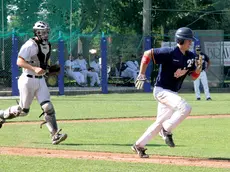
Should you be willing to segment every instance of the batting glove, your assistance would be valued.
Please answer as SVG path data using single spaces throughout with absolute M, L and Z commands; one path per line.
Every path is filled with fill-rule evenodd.
M 145 75 L 141 74 L 139 75 L 138 76 L 135 82 L 135 87 L 138 89 L 143 89 L 144 85 L 145 82 L 149 82 L 148 81 Z

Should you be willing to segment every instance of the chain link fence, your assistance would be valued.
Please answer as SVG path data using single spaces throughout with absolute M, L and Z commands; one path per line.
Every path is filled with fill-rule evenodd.
M 143 52 L 143 39 L 142 35 L 105 35 L 107 42 L 107 59 L 108 81 L 108 85 L 118 87 L 127 86 L 134 87 L 134 77 L 130 74 L 125 75 L 122 66 L 129 61 L 136 62 L 137 66 L 139 66 Z M 230 41 L 227 36 L 218 31 L 207 36 L 207 33 L 211 31 L 205 31 L 206 35 L 200 31 L 198 35 L 202 51 L 209 56 L 211 62 L 211 66 L 207 73 L 210 87 L 220 88 L 229 87 L 230 77 Z M 90 35 L 81 35 L 79 34 L 75 37 L 71 37 L 72 42 L 70 42 L 70 38 L 62 34 L 62 38 L 64 41 L 64 55 L 65 61 L 68 60 L 70 55 L 77 57 L 79 53 L 83 55 L 88 64 L 93 60 L 95 55 L 101 56 L 101 50 L 100 43 L 102 34 Z M 11 70 L 12 64 L 11 65 L 12 45 L 12 36 L 10 35 L 6 37 L 1 37 L 0 52 L 1 50 L 0 71 L 0 88 L 11 88 L 12 84 Z M 160 47 L 164 46 L 173 47 L 175 46 L 173 35 L 154 35 L 152 39 L 152 47 Z M 52 45 L 51 64 L 58 63 L 59 50 L 58 47 L 58 39 L 51 40 Z M 64 78 L 64 84 L 65 88 L 72 87 L 78 87 L 75 80 L 65 75 Z M 28 34 L 20 34 L 16 34 L 18 41 L 18 51 L 24 42 L 30 38 Z M 153 85 L 158 72 L 158 65 L 152 65 L 152 70 L 151 79 Z M 193 84 L 188 76 L 183 84 L 183 88 L 191 89 L 193 88 Z M 52 87 L 57 87 L 58 81 L 56 80 L 56 81 L 48 86 Z M 94 54 L 89 52 L 93 49 L 97 50 Z M 56 34 L 60 36 L 60 32 Z M 190 51 L 194 51 L 192 47 Z

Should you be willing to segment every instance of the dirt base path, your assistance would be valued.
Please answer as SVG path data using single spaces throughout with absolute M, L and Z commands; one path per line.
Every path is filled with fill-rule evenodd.
M 0 150 L 0 154 L 5 155 L 14 155 L 27 156 L 40 157 L 61 158 L 81 159 L 98 160 L 106 160 L 111 161 L 130 162 L 147 163 L 162 164 L 166 164 L 182 166 L 190 166 L 205 167 L 226 168 L 230 168 L 230 160 L 214 160 L 208 159 L 194 158 L 176 157 L 164 156 L 160 156 L 150 155 L 150 158 L 146 159 L 142 159 L 140 158 L 135 154 L 125 154 L 117 153 L 95 152 L 80 151 L 62 150 L 55 150 L 45 149 L 23 148 L 17 148 L 5 147 L 1 147 Z
M 28 148 L 5 147 L 0 147 L 0 154 L 5 155 L 11 155 L 32 156 L 39 157 L 62 158 L 80 159 L 101 160 L 107 160 L 111 161 L 130 162 L 150 163 L 159 164 L 166 164 L 182 166 L 192 166 L 205 167 L 226 168 L 230 168 L 230 159 L 213 159 L 191 158 L 182 157 L 168 156 L 162 156 L 150 155 L 150 158 L 146 159 L 142 159 L 137 156 L 139 155 L 133 154 L 112 153 L 104 152 L 91 152 L 83 151 L 61 150 L 42 149 Z M 123 121 L 146 120 L 155 120 L 155 117 L 139 117 L 137 118 L 121 118 L 99 119 L 73 120 L 59 120 L 58 122 L 68 123 L 91 122 L 110 122 Z M 225 115 L 215 115 L 195 116 L 191 116 L 187 119 L 206 118 L 228 118 L 230 117 L 229 113 Z M 12 122 L 8 122 L 3 125 L 23 124 L 27 124 L 40 123 L 40 121 L 16 122 Z
M 127 121 L 133 121 L 150 120 L 154 120 L 157 118 L 155 117 L 129 117 L 125 118 L 121 117 L 122 118 L 110 118 L 92 119 L 87 119 L 69 120 L 57 120 L 58 123 L 73 123 L 90 122 L 110 122 Z M 230 114 L 224 114 L 220 115 L 216 114 L 211 114 L 213 115 L 209 115 L 191 116 L 190 116 L 185 119 L 201 119 L 218 118 L 230 118 Z M 22 122 L 18 121 L 16 122 L 8 121 L 3 125 L 19 124 L 17 123 L 24 124 L 38 124 L 41 122 L 39 121 L 24 121 Z

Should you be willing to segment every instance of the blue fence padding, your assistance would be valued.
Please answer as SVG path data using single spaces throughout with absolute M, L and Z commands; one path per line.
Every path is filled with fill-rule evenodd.
M 65 64 L 64 60 L 65 62 L 64 55 L 64 41 L 61 39 L 59 39 L 58 44 L 58 53 L 59 65 L 61 66 L 61 70 L 59 75 L 58 76 L 58 83 L 59 91 L 59 95 L 64 95 L 64 62 Z
M 150 36 L 146 36 L 144 40 L 144 49 L 145 51 L 151 49 L 152 47 L 151 38 Z M 146 70 L 146 74 L 145 72 L 146 77 L 150 82 L 151 78 L 151 73 L 153 64 L 152 61 L 151 62 L 148 66 Z M 149 92 L 153 91 L 151 89 L 151 83 L 149 83 L 145 82 L 144 87 L 144 92 Z
M 108 84 L 107 77 L 107 39 L 104 37 L 102 37 L 101 42 L 101 66 L 102 64 L 101 73 L 101 81 L 102 93 L 104 94 L 108 94 L 108 86 L 107 82 Z
M 12 96 L 19 96 L 18 84 L 19 68 L 17 65 L 18 48 L 18 41 L 17 37 L 13 34 L 12 35 L 12 46 L 11 63 L 11 71 L 12 75 L 11 79 L 12 83 Z

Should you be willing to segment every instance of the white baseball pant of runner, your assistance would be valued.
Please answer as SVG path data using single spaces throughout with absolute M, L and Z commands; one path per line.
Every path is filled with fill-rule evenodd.
M 194 82 L 194 89 L 196 96 L 196 98 L 200 98 L 200 82 L 202 83 L 204 91 L 206 98 L 209 98 L 210 96 L 209 88 L 208 83 L 206 72 L 203 70 L 200 74 L 200 75 Z
M 191 106 L 183 99 L 179 96 L 178 97 L 178 93 L 172 91 L 167 89 L 164 89 L 160 87 L 154 87 L 154 97 L 158 102 L 158 108 L 156 121 L 149 127 L 141 137 L 137 140 L 136 145 L 140 147 L 144 147 L 149 141 L 159 133 L 162 128 L 163 127 L 166 131 L 170 132 L 178 126 L 191 112 Z

